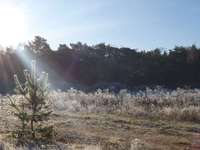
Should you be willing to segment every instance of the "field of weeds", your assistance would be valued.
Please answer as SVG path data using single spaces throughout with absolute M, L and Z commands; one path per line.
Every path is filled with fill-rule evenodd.
M 53 113 L 49 122 L 54 126 L 56 132 L 55 137 L 55 144 L 43 148 L 43 149 L 84 150 L 141 150 L 145 149 L 150 150 L 156 149 L 159 150 L 200 149 L 200 124 L 200 90 L 196 89 L 179 89 L 171 91 L 163 89 L 156 89 L 152 90 L 147 88 L 145 91 L 129 92 L 126 90 L 122 90 L 118 93 L 113 93 L 106 90 L 98 90 L 92 93 L 86 93 L 73 89 L 71 89 L 65 92 L 59 91 L 52 91 L 49 96 L 49 101 L 52 105 Z M 0 103 L 0 149 L 18 149 L 13 147 L 7 133 L 13 130 L 18 122 L 17 119 L 13 116 L 12 111 L 8 104 L 8 100 L 6 96 L 1 96 Z M 12 95 L 15 99 L 20 100 L 22 96 L 16 95 Z M 31 149 L 31 146 L 28 146 L 20 149 Z

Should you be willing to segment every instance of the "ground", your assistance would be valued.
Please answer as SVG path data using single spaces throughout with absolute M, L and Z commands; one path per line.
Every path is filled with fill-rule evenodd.
M 56 140 L 63 149 L 72 148 L 77 150 L 86 149 L 87 146 L 87 150 L 92 149 L 96 150 L 100 149 L 107 150 L 113 149 L 114 150 L 127 150 L 132 148 L 134 150 L 134 146 L 142 149 L 163 150 L 195 150 L 199 149 L 200 133 L 200 125 L 196 123 L 186 122 L 167 121 L 155 120 L 157 119 L 138 118 L 120 114 L 111 114 L 69 113 L 65 113 L 61 114 L 53 114 L 51 120 L 55 124 L 56 136 Z M 5 128 L 0 128 L 1 136 L 7 134 Z
M 142 149 L 172 150 L 194 149 L 198 149 L 198 144 L 200 129 L 200 125 L 195 123 L 187 122 L 163 121 L 144 118 L 137 118 L 126 115 L 118 114 L 100 114 L 76 113 L 74 114 L 70 113 L 59 115 L 54 115 L 52 118 L 54 121 L 57 133 L 56 137 L 58 141 L 64 143 L 68 144 L 81 145 L 93 145 L 105 150 L 114 149 L 127 150 L 132 148 L 133 150 L 134 145 L 138 143 Z
M 50 117 L 49 125 L 53 124 L 55 131 L 54 145 L 48 145 L 48 150 L 130 150 L 200 150 L 200 90 L 183 90 L 179 89 L 170 93 L 161 91 L 147 91 L 142 94 L 132 94 L 125 92 L 121 92 L 117 94 L 105 92 L 85 93 L 76 90 L 72 90 L 65 92 L 52 92 L 50 101 L 52 104 L 52 110 L 53 112 Z M 16 125 L 20 123 L 15 117 L 6 97 L 2 97 L 0 103 L 0 150 L 2 149 L 1 145 L 5 145 L 3 150 L 12 150 L 8 144 L 14 142 L 7 138 L 9 132 L 16 128 Z M 20 95 L 12 95 L 17 100 L 21 100 Z M 19 149 L 22 150 L 28 150 L 26 149 Z

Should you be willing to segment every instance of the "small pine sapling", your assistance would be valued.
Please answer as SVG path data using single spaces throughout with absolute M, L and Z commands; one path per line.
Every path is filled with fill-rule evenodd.
M 16 116 L 20 123 L 17 127 L 15 131 L 13 131 L 13 136 L 16 140 L 18 145 L 23 145 L 32 143 L 33 144 L 43 144 L 47 142 L 51 142 L 53 138 L 53 126 L 48 126 L 47 123 L 52 112 L 51 105 L 50 101 L 48 101 L 48 86 L 49 88 L 48 79 L 48 74 L 44 72 L 43 72 L 39 78 L 37 78 L 36 67 L 36 61 L 32 61 L 31 70 L 31 72 L 30 72 L 26 70 L 24 71 L 25 79 L 25 83 L 23 84 L 20 82 L 17 75 L 14 75 L 14 78 L 16 86 L 16 93 L 22 97 L 18 100 L 11 97 L 9 97 L 10 102 L 10 106 L 12 107 L 14 111 L 14 115 Z

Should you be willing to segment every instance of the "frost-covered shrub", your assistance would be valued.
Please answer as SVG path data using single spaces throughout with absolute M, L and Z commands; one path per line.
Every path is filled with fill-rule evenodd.
M 199 112 L 200 112 L 200 89 L 191 89 L 187 90 L 179 88 L 175 90 L 168 90 L 159 88 L 157 89 L 151 89 L 147 88 L 147 89 L 143 91 L 139 91 L 129 92 L 126 90 L 122 90 L 118 93 L 112 93 L 107 90 L 103 90 L 99 89 L 95 92 L 91 92 L 87 93 L 79 90 L 73 89 L 66 91 L 56 90 L 58 91 L 50 91 L 49 98 L 53 106 L 54 113 L 80 112 L 101 113 L 124 113 L 135 116 L 140 117 L 140 116 L 147 117 L 157 117 L 163 119 L 175 120 L 196 121 L 200 120 Z M 15 95 L 12 97 L 20 97 Z M 7 102 L 3 99 L 3 103 Z

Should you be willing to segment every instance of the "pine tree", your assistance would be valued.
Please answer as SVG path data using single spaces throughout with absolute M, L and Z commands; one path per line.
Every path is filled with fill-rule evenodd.
M 25 78 L 25 82 L 24 84 L 20 83 L 20 82 L 17 75 L 14 75 L 14 79 L 16 84 L 16 93 L 22 96 L 23 97 L 19 100 L 9 97 L 10 101 L 10 105 L 13 109 L 14 110 L 14 114 L 18 119 L 20 123 L 15 131 L 13 131 L 13 135 L 16 139 L 18 144 L 22 145 L 31 143 L 38 144 L 51 141 L 53 137 L 53 127 L 51 126 L 47 126 L 47 122 L 49 119 L 50 114 L 52 113 L 51 109 L 51 105 L 47 98 L 48 96 L 48 74 L 44 72 L 43 72 L 39 78 L 37 78 L 36 67 L 36 61 L 32 61 L 31 70 L 31 72 L 30 72 L 26 70 L 24 72 Z

